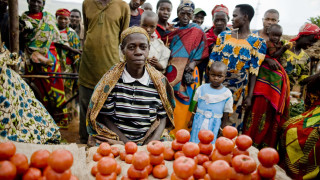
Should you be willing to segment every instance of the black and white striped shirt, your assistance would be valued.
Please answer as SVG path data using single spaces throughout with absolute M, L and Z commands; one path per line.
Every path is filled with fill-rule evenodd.
M 110 94 L 100 112 L 99 116 L 107 116 L 119 129 L 129 140 L 134 141 L 138 141 L 143 138 L 151 126 L 151 125 L 157 118 L 161 119 L 167 117 L 166 111 L 164 109 L 158 93 L 146 70 L 142 78 L 137 80 L 131 77 L 129 73 L 125 70 L 122 76 L 119 80 L 115 87 Z

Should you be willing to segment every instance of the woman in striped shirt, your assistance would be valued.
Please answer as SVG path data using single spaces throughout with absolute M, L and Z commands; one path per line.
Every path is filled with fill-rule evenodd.
M 152 140 L 159 140 L 166 125 L 168 118 L 173 125 L 173 110 L 175 105 L 172 87 L 169 84 L 165 76 L 150 65 L 145 63 L 149 52 L 149 37 L 146 31 L 139 27 L 130 27 L 121 34 L 121 49 L 125 57 L 125 61 L 116 65 L 104 75 L 96 87 L 91 99 L 87 115 L 87 129 L 89 135 L 88 145 L 92 146 L 104 141 L 106 141 L 112 144 L 119 143 L 125 143 L 129 141 L 133 141 L 139 144 L 145 144 Z

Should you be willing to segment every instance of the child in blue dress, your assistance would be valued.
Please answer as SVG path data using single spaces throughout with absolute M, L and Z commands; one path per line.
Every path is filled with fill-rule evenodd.
M 210 83 L 203 84 L 197 89 L 195 94 L 193 100 L 197 102 L 196 106 L 194 111 L 196 112 L 193 118 L 191 136 L 190 142 L 199 143 L 198 135 L 199 131 L 203 129 L 210 130 L 214 133 L 214 139 L 212 143 L 214 144 L 217 138 L 218 133 L 221 125 L 221 120 L 226 121 L 230 113 L 234 112 L 233 111 L 233 100 L 231 91 L 222 84 L 225 79 L 227 71 L 227 68 L 225 64 L 221 62 L 214 62 L 210 68 L 209 75 L 209 79 Z

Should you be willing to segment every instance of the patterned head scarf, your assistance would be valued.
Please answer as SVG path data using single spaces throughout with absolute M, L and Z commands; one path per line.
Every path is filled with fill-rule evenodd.
M 296 41 L 303 35 L 315 35 L 315 39 L 320 39 L 320 29 L 317 25 L 310 23 L 305 23 L 299 30 L 299 31 L 298 35 L 294 38 L 289 41 Z
M 71 12 L 67 9 L 59 9 L 57 10 L 55 15 L 58 16 L 66 16 L 70 17 Z
M 148 43 L 150 43 L 150 39 L 148 34 L 146 30 L 140 27 L 136 26 L 131 26 L 133 27 L 130 27 L 126 29 L 121 33 L 120 42 L 122 45 L 123 40 L 128 36 L 134 33 L 138 33 L 142 34 L 146 36 L 148 40 Z
M 225 5 L 221 4 L 222 5 L 217 5 L 213 8 L 212 12 L 212 16 L 215 16 L 213 15 L 217 12 L 222 12 L 226 13 L 229 18 L 229 11 L 227 7 Z
M 181 0 L 181 1 L 178 7 L 177 11 L 181 10 L 183 8 L 187 8 L 189 11 L 189 9 L 194 10 L 195 8 L 195 7 L 194 3 L 190 0 Z

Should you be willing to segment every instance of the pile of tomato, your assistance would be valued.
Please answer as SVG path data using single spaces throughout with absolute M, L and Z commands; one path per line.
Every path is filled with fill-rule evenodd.
M 51 153 L 46 150 L 39 150 L 34 152 L 31 157 L 29 164 L 27 156 L 20 153 L 16 153 L 16 146 L 11 142 L 0 143 L 0 179 L 13 180 L 13 179 L 34 180 L 77 180 L 78 178 L 72 174 L 70 169 L 73 163 L 73 155 L 67 150 L 60 149 L 56 150 Z
M 235 180 L 244 179 L 242 180 L 251 179 L 255 180 L 260 179 L 274 179 L 276 172 L 274 165 L 278 163 L 279 157 L 277 151 L 272 148 L 264 148 L 258 154 L 258 158 L 261 164 L 257 167 L 257 164 L 254 159 L 250 157 L 248 149 L 252 146 L 252 140 L 249 136 L 243 135 L 238 135 L 237 129 L 231 126 L 226 126 L 223 130 L 222 137 L 217 138 L 214 149 L 211 143 L 214 139 L 214 134 L 208 130 L 201 130 L 198 135 L 200 143 L 189 142 L 190 138 L 190 133 L 186 130 L 179 130 L 176 134 L 176 139 L 171 143 L 171 147 L 165 147 L 163 143 L 159 141 L 151 141 L 147 146 L 147 152 L 143 151 L 138 151 L 137 145 L 133 142 L 129 142 L 125 144 L 125 151 L 119 152 L 119 148 L 111 147 L 106 143 L 102 143 L 93 157 L 94 160 L 98 162 L 97 166 L 93 166 L 91 172 L 98 180 L 107 179 L 117 179 L 117 175 L 121 174 L 121 167 L 115 162 L 114 158 L 120 155 L 120 159 L 131 165 L 125 175 L 121 178 L 122 180 L 139 179 L 147 179 L 149 175 L 159 179 L 164 179 L 168 177 L 172 180 L 193 179 L 204 179 L 208 180 L 225 179 Z M 173 161 L 173 173 L 168 175 L 168 169 L 165 164 L 165 161 Z

